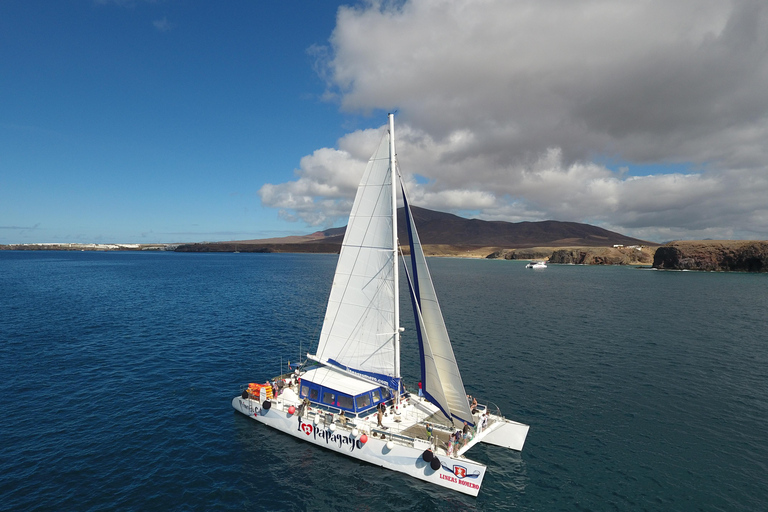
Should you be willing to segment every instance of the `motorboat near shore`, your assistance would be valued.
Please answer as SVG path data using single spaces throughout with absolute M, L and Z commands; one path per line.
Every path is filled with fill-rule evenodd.
M 442 315 L 396 161 L 393 114 L 389 115 L 389 129 L 368 163 L 356 195 L 342 245 L 317 348 L 298 368 L 261 384 L 253 382 L 231 401 L 234 408 L 252 419 L 307 442 L 450 489 L 474 496 L 480 491 L 487 466 L 464 456 L 469 449 L 481 442 L 515 450 L 522 450 L 530 426 L 504 418 L 496 405 L 468 398 Z M 400 296 L 399 283 L 400 259 L 403 264 L 416 327 L 418 351 L 421 372 L 418 393 L 405 389 L 400 372 Z M 398 183 L 403 200 L 410 255 L 402 254 L 397 237 L 397 201 Z
M 543 261 L 538 261 L 540 262 L 531 262 L 526 265 L 527 270 L 528 269 L 545 269 L 547 268 L 547 264 Z

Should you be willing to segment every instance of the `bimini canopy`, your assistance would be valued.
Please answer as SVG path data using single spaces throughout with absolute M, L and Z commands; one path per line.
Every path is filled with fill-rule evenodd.
M 390 398 L 390 391 L 385 387 L 381 387 L 374 383 L 341 372 L 328 367 L 317 367 L 309 370 L 302 375 L 300 390 L 300 398 L 306 398 L 315 403 L 355 413 L 361 413 Z

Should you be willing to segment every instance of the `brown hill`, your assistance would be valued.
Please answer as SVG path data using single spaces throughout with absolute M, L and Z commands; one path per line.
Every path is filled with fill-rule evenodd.
M 500 221 L 486 221 L 475 219 L 467 219 L 451 214 L 433 211 L 412 206 L 413 216 L 423 244 L 441 244 L 471 246 L 493 246 L 523 248 L 546 246 L 556 247 L 571 246 L 611 246 L 616 244 L 627 245 L 655 245 L 648 242 L 633 238 L 587 224 L 549 220 L 545 221 L 512 223 Z M 407 239 L 403 223 L 398 224 L 398 235 L 402 241 Z
M 425 246 L 439 247 L 440 253 L 471 254 L 482 257 L 496 249 L 503 248 L 564 247 L 595 247 L 619 245 L 657 245 L 652 243 L 630 237 L 587 224 L 555 221 L 527 222 L 514 223 L 499 221 L 486 221 L 475 219 L 467 219 L 451 214 L 416 207 L 412 207 L 413 216 L 422 242 Z M 293 252 L 338 252 L 345 232 L 345 227 L 316 232 L 305 236 L 242 241 L 183 245 L 176 250 L 190 251 Z M 398 236 L 401 241 L 407 240 L 404 217 L 399 215 Z

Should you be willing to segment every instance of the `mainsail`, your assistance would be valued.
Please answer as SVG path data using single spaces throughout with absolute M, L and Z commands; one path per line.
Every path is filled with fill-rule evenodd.
M 369 161 L 357 192 L 342 245 L 316 354 L 314 358 L 387 385 L 394 390 L 399 388 L 396 366 L 395 341 L 396 328 L 394 271 L 392 177 L 390 170 L 389 135 L 385 134 L 376 152 Z

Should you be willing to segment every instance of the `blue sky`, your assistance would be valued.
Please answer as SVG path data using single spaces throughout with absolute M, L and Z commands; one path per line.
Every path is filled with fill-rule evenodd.
M 19 1 L 0 2 L 0 244 L 44 242 L 111 242 L 138 243 L 252 239 L 305 233 L 345 223 L 359 176 L 381 133 L 386 111 L 397 110 L 398 154 L 415 205 L 492 220 L 557 220 L 587 222 L 647 240 L 768 237 L 768 5 L 756 0 L 691 0 L 620 3 L 607 0 L 485 0 L 478 2 L 431 0 L 389 2 L 113 0 Z
M 0 226 L 0 242 L 33 241 L 143 241 L 152 242 L 263 237 L 288 232 L 306 232 L 306 227 L 280 220 L 276 209 L 262 207 L 256 192 L 263 183 L 290 176 L 300 157 L 319 147 L 332 146 L 354 119 L 340 114 L 336 105 L 319 100 L 325 85 L 314 71 L 308 47 L 326 43 L 335 21 L 336 5 L 330 2 L 101 2 L 83 1 L 42 2 L 34 1 L 0 3 L 0 60 L 3 70 L 0 76 Z

